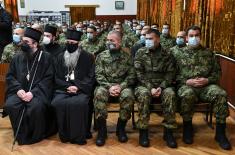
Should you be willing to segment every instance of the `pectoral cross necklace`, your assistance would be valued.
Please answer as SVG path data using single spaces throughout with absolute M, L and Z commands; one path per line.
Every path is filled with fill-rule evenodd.
M 30 79 L 30 74 L 32 70 L 34 67 L 36 61 L 37 55 L 34 59 L 33 64 L 30 70 L 29 71 L 28 58 L 27 61 L 27 73 L 26 78 L 28 82 Z
M 69 67 L 68 66 L 68 73 L 65 77 L 67 82 L 68 81 L 71 80 L 75 80 L 75 77 L 74 70 L 76 68 L 72 67 L 70 71 Z

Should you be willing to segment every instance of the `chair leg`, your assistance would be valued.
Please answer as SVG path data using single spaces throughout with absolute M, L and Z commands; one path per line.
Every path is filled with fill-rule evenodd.
M 212 120 L 213 114 L 213 104 L 210 104 L 210 117 L 209 126 L 213 129 L 214 129 Z
M 93 129 L 95 131 L 97 131 L 97 123 L 95 117 L 95 113 L 94 111 L 93 118 L 93 124 L 94 122 Z
M 206 114 L 206 118 L 204 119 L 209 127 L 212 129 L 214 129 L 212 120 L 213 116 L 213 105 L 212 104 L 208 104 L 207 107 Z
M 206 113 L 206 119 L 205 117 L 207 124 L 209 120 L 208 114 L 209 116 L 210 106 L 208 103 L 206 110 L 207 108 Z
M 134 106 L 133 104 L 132 111 L 132 127 L 135 131 L 136 128 L 135 119 L 135 113 Z

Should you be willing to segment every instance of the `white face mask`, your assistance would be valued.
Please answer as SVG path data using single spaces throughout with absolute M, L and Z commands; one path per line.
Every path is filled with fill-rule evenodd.
M 77 26 L 76 30 L 82 32 L 82 28 L 78 27 Z
M 169 29 L 165 28 L 162 29 L 162 34 L 167 35 L 169 34 Z
M 154 41 L 152 40 L 147 39 L 149 40 L 145 40 L 145 46 L 149 49 L 155 48 L 154 47 Z
M 140 35 L 141 31 L 140 30 L 136 30 L 136 35 Z
M 188 45 L 194 47 L 198 47 L 200 44 L 200 38 L 198 37 L 189 37 L 188 41 Z
M 46 45 L 50 44 L 51 41 L 50 38 L 49 38 L 45 36 L 44 35 L 42 42 L 45 46 Z

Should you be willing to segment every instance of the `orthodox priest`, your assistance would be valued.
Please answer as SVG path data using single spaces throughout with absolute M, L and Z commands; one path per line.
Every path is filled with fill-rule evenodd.
M 66 36 L 67 37 L 66 50 L 58 56 L 56 60 L 54 65 L 55 71 L 55 94 L 53 99 L 52 104 L 56 111 L 59 136 L 62 142 L 68 142 L 81 145 L 86 144 L 86 136 L 88 117 L 88 103 L 92 92 L 93 86 L 95 80 L 94 67 L 94 59 L 93 55 L 85 51 L 79 46 L 79 42 L 83 33 L 78 31 L 72 30 L 68 30 Z
M 47 24 L 44 29 L 43 39 L 42 42 L 43 46 L 42 46 L 44 50 L 45 51 L 51 54 L 53 58 L 54 58 L 60 54 L 62 51 L 63 53 L 63 47 L 60 46 L 56 41 L 57 28 L 54 26 Z
M 6 103 L 4 109 L 5 112 L 9 115 L 13 130 L 15 135 L 23 110 L 24 112 L 19 132 L 16 139 L 19 145 L 28 144 L 32 144 L 40 141 L 49 135 L 48 131 L 49 131 L 47 119 L 47 109 L 52 93 L 51 88 L 53 76 L 52 64 L 51 58 L 49 53 L 42 51 L 39 47 L 39 41 L 41 36 L 41 32 L 35 29 L 27 27 L 23 39 L 23 44 L 21 45 L 22 53 L 15 55 L 10 65 L 9 70 L 6 76 L 7 89 L 6 94 Z

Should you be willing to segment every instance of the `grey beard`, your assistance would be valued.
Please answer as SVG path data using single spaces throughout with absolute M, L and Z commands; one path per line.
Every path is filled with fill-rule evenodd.
M 78 50 L 72 53 L 70 53 L 66 50 L 64 54 L 65 65 L 68 67 L 73 67 L 74 68 L 77 64 L 77 62 L 79 58 L 80 54 L 80 50 Z

